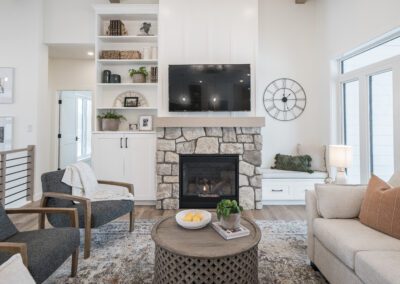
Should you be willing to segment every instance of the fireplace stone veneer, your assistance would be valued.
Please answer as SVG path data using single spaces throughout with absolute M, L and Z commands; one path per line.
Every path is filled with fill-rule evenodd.
M 234 128 L 216 127 L 207 128 L 201 127 L 180 128 L 178 127 L 169 127 L 165 128 L 157 128 L 157 203 L 156 205 L 157 209 L 179 209 L 179 154 L 211 154 L 228 155 L 235 154 L 239 155 L 239 203 L 246 209 L 262 209 L 262 191 L 261 187 L 262 181 L 262 176 L 260 170 L 262 159 L 261 153 L 262 147 L 262 138 L 259 127 L 238 127 Z

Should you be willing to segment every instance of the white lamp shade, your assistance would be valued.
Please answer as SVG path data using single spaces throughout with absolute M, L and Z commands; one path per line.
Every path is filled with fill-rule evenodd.
M 329 163 L 331 167 L 343 168 L 347 168 L 351 166 L 352 164 L 352 148 L 351 146 L 343 145 L 329 145 Z

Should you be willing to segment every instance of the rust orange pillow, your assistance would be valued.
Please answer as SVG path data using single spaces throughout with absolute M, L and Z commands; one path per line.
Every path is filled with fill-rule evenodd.
M 384 233 L 396 238 L 400 240 L 400 187 L 393 188 L 388 183 L 373 175 L 369 182 L 367 190 L 361 208 L 359 217 L 361 222 L 365 225 Z

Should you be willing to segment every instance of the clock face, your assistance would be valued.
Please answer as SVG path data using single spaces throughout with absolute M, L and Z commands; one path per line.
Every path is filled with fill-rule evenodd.
M 304 111 L 306 106 L 306 95 L 304 90 L 300 84 L 295 81 L 291 79 L 286 78 L 282 78 L 274 81 L 268 85 L 264 92 L 263 98 L 264 106 L 268 114 L 273 118 L 277 120 L 284 121 L 290 121 L 295 119 L 301 115 Z

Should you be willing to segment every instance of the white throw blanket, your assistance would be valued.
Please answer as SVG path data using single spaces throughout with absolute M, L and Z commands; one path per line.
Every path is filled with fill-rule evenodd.
M 134 198 L 127 188 L 119 186 L 110 185 L 106 184 L 99 184 L 95 175 L 93 171 L 89 165 L 83 162 L 79 162 L 74 164 L 67 166 L 63 177 L 62 182 L 72 187 L 72 194 L 78 196 L 86 197 L 92 201 L 126 200 L 134 200 Z

